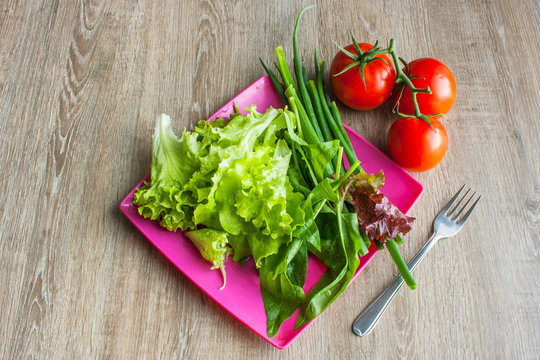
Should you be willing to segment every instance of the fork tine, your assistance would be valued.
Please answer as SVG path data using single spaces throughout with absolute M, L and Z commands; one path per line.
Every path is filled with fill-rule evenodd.
M 457 224 L 457 225 L 462 226 L 472 212 L 475 207 L 481 198 L 481 195 L 480 195 L 477 200 L 473 203 L 471 207 L 463 216 L 459 221 Z
M 461 208 L 457 214 L 453 215 L 452 216 L 452 220 L 456 220 L 467 207 L 467 206 L 476 194 L 476 192 L 474 192 L 468 199 L 465 204 Z M 468 193 L 469 193 L 470 189 L 467 192 L 456 206 L 453 212 L 455 212 L 458 207 L 459 207 L 460 203 L 464 200 Z
M 469 187 L 463 196 L 462 195 L 456 205 L 452 207 L 452 209 L 448 211 L 445 215 L 449 217 L 452 217 L 453 215 L 457 210 L 460 206 L 463 201 L 467 196 L 471 190 Z
M 465 187 L 465 183 L 461 188 L 452 198 L 444 207 L 440 212 L 439 214 L 443 214 L 446 215 L 446 214 L 456 199 Z

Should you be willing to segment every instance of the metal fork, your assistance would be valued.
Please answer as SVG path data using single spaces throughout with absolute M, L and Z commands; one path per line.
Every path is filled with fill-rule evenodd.
M 454 236 L 461 228 L 482 196 L 477 197 L 470 207 L 467 206 L 475 196 L 476 192 L 468 196 L 471 190 L 470 187 L 454 206 L 454 204 L 466 186 L 464 185 L 452 198 L 437 215 L 433 223 L 433 233 L 429 239 L 408 264 L 410 271 L 413 272 L 429 251 L 437 242 L 439 239 Z M 360 313 L 353 323 L 352 329 L 355 334 L 359 336 L 363 336 L 369 334 L 404 283 L 402 276 L 398 275 L 394 281 L 365 309 Z M 461 205 L 465 198 L 468 198 L 463 206 Z M 466 209 L 468 210 L 463 214 Z

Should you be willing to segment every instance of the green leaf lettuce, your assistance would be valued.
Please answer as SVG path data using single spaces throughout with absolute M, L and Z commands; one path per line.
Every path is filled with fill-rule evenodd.
M 200 122 L 193 132 L 185 131 L 179 139 L 172 131 L 170 117 L 162 114 L 158 119 L 153 137 L 152 151 L 151 180 L 135 192 L 134 203 L 139 206 L 139 213 L 144 217 L 159 221 L 162 226 L 172 231 L 181 230 L 194 230 L 187 233 L 204 258 L 211 262 L 214 268 L 221 267 L 231 247 L 236 261 L 249 255 L 253 256 L 257 267 L 261 267 L 264 258 L 277 253 L 281 246 L 290 242 L 294 229 L 305 224 L 305 213 L 303 209 L 304 195 L 294 189 L 289 180 L 288 171 L 292 153 L 283 134 L 296 126 L 294 115 L 286 110 L 269 108 L 263 115 L 250 106 L 247 116 L 237 111 L 227 120 L 219 119 L 214 122 Z

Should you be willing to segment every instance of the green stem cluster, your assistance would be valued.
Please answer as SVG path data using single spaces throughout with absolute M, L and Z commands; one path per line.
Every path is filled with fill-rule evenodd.
M 276 47 L 277 62 L 276 66 L 283 82 L 283 87 L 276 74 L 266 66 L 262 59 L 259 59 L 261 63 L 281 97 L 284 104 L 288 104 L 291 109 L 298 112 L 301 129 L 306 141 L 310 144 L 314 144 L 338 139 L 349 163 L 352 164 L 358 160 L 342 122 L 336 103 L 331 101 L 323 81 L 325 62 L 318 62 L 317 54 L 315 49 L 314 60 L 316 81 L 307 79 L 305 69 L 298 53 L 297 40 L 297 31 L 302 14 L 307 10 L 316 6 L 312 5 L 304 8 L 300 13 L 296 22 L 293 35 L 293 60 L 296 82 L 294 81 L 286 61 L 282 46 Z M 356 173 L 362 168 L 357 167 Z
M 276 66 L 282 80 L 283 86 L 276 74 L 259 58 L 262 65 L 282 99 L 283 103 L 288 105 L 299 118 L 299 130 L 308 144 L 315 144 L 338 139 L 341 146 L 336 162 L 336 166 L 330 165 L 326 172 L 334 173 L 338 180 L 335 184 L 334 191 L 350 176 L 362 170 L 347 133 L 343 125 L 336 103 L 331 100 L 323 80 L 324 71 L 326 64 L 318 61 L 316 49 L 314 54 L 315 80 L 308 80 L 306 74 L 303 58 L 299 57 L 297 42 L 297 31 L 302 14 L 307 10 L 316 6 L 312 5 L 305 8 L 300 12 L 295 25 L 293 36 L 293 58 L 295 81 L 288 67 L 282 46 L 276 48 L 277 62 Z M 355 60 L 362 70 L 366 63 L 382 59 L 374 56 L 384 54 L 390 54 L 396 66 L 396 82 L 402 82 L 411 89 L 415 106 L 415 117 L 419 117 L 429 122 L 428 118 L 421 114 L 416 99 L 416 92 L 431 93 L 429 89 L 419 89 L 414 86 L 407 75 L 397 65 L 400 61 L 394 47 L 395 42 L 392 38 L 388 49 L 382 49 L 376 45 L 369 51 L 362 53 L 356 41 L 353 36 L 353 42 L 358 53 Z M 416 284 L 396 245 L 401 244 L 402 240 L 399 236 L 394 240 L 390 240 L 386 242 L 389 251 L 400 272 L 408 285 L 412 289 L 416 288 Z M 344 154 L 351 165 L 347 172 L 342 159 Z M 360 232 L 366 246 L 369 246 L 370 242 L 365 233 Z M 385 248 L 382 243 L 375 241 L 378 248 Z M 349 56 L 356 56 L 343 49 L 339 48 Z M 337 209 L 340 219 L 341 205 Z M 401 116 L 411 116 L 402 114 L 397 113 Z M 342 211 L 348 211 L 344 207 Z

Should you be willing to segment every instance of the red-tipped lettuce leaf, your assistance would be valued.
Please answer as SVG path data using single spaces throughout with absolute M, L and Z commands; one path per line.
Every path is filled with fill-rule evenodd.
M 388 240 L 395 239 L 398 234 L 404 235 L 410 231 L 415 218 L 407 216 L 400 211 L 396 206 L 392 204 L 386 196 L 379 191 L 384 183 L 384 176 L 382 171 L 374 175 L 361 172 L 350 179 L 342 187 L 347 194 L 347 201 L 353 205 L 358 216 L 358 222 L 360 227 L 366 234 L 371 239 L 377 240 L 383 243 Z

